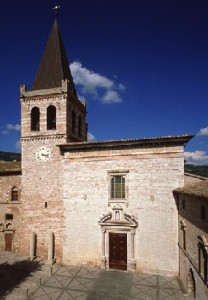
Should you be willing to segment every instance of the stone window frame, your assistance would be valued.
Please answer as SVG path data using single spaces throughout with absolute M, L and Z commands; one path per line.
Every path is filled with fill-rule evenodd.
M 116 169 L 118 170 L 107 170 L 108 176 L 108 205 L 110 206 L 111 203 L 124 203 L 128 205 L 128 196 L 129 178 L 129 170 L 120 170 Z M 114 176 L 124 176 L 125 178 L 125 197 L 123 198 L 112 198 L 111 195 L 111 181 Z
M 208 286 L 208 250 L 208 244 L 205 237 L 203 236 L 198 236 L 198 268 L 199 274 L 202 279 L 207 286 Z

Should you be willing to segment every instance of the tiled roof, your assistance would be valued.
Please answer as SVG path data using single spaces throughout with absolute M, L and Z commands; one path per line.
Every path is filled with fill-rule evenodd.
M 32 89 L 35 90 L 48 89 L 60 87 L 62 86 L 62 80 L 68 79 L 71 84 L 70 88 L 76 93 L 74 86 L 72 77 L 63 41 L 61 35 L 57 19 L 55 19 L 48 41 L 46 45 L 45 51 L 36 76 Z
M 203 180 L 197 183 L 187 185 L 181 188 L 179 188 L 173 191 L 180 194 L 184 194 L 191 195 L 199 197 L 206 198 L 208 199 L 208 180 Z
M 107 149 L 124 148 L 135 147 L 133 146 L 139 147 L 156 146 L 167 145 L 165 146 L 172 145 L 183 145 L 187 143 L 192 137 L 193 139 L 193 135 L 189 134 L 184 134 L 186 135 L 174 136 L 169 136 L 154 138 L 131 139 L 121 140 L 96 141 L 88 142 L 76 142 L 59 145 L 59 147 L 63 150 L 71 151 L 77 150 L 82 151 L 95 149 L 99 150 L 100 149 Z
M 21 163 L 20 161 L 10 162 L 4 162 L 0 161 L 0 175 L 11 174 L 20 174 L 21 172 Z

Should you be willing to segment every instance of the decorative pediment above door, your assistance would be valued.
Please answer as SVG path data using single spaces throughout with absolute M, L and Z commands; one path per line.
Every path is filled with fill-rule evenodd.
M 100 226 L 117 226 L 134 228 L 138 227 L 138 223 L 133 215 L 130 215 L 123 212 L 122 209 L 113 209 L 113 211 L 103 216 L 98 223 L 99 223 Z

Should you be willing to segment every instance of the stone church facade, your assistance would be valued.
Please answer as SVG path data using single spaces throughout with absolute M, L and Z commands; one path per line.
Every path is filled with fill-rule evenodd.
M 20 86 L 21 116 L 21 136 L 22 154 L 21 167 L 11 170 L 5 170 L 0 173 L 1 212 L 0 217 L 0 249 L 27 255 L 32 259 L 37 256 L 47 260 L 52 264 L 54 260 L 68 264 L 87 264 L 99 266 L 105 269 L 111 268 L 124 270 L 176 275 L 179 270 L 178 227 L 178 215 L 177 204 L 172 191 L 184 185 L 184 146 L 192 137 L 191 135 L 127 140 L 87 142 L 86 104 L 78 99 L 57 20 L 55 19 L 45 51 L 31 91 L 24 85 Z

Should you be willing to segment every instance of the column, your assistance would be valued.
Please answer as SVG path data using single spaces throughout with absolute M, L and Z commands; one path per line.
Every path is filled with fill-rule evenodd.
M 35 258 L 36 254 L 35 251 L 36 253 L 36 235 L 33 231 L 31 234 L 30 241 L 30 260 L 33 260 Z
M 134 236 L 135 232 L 131 230 L 131 260 L 134 260 Z
M 106 268 L 106 264 L 105 249 L 105 236 L 106 230 L 104 229 L 102 229 L 102 246 L 101 261 L 101 269 L 105 269 Z
M 49 235 L 48 251 L 48 262 L 49 264 L 53 264 L 54 262 L 54 234 L 52 231 Z
M 134 253 L 134 249 L 135 245 L 134 244 L 134 240 L 135 230 L 132 230 L 130 231 L 131 235 L 131 251 L 130 266 L 130 270 L 132 271 L 136 271 L 136 263 L 134 255 L 135 255 Z

